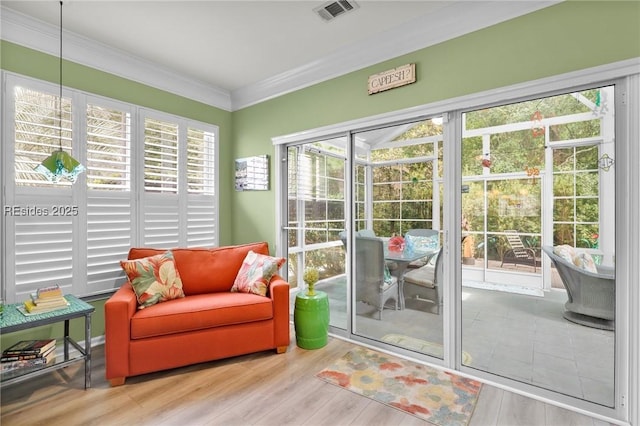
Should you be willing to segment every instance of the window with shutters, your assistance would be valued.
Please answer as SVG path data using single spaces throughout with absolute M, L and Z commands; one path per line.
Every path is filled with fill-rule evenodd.
M 215 167 L 215 133 L 196 127 L 187 127 L 187 152 L 186 159 L 188 215 L 187 226 L 187 246 L 194 247 L 211 245 L 211 241 L 215 241 L 217 228 L 216 223 L 216 217 L 210 213 L 216 208 L 215 193 L 216 174 L 214 173 Z
M 144 162 L 144 189 L 148 192 L 178 193 L 178 124 L 167 122 L 147 118 L 145 119 Z
M 46 285 L 60 284 L 65 292 L 83 296 L 107 293 L 123 284 L 125 279 L 119 264 L 132 246 L 152 246 L 157 248 L 217 246 L 217 143 L 218 127 L 65 88 L 61 103 L 55 85 L 6 73 L 3 96 L 3 122 L 15 124 L 3 129 L 3 139 L 15 142 L 2 145 L 2 170 L 0 177 L 4 191 L 2 220 L 3 244 L 2 296 L 10 302 L 23 300 L 29 292 Z M 33 170 L 46 157 L 61 146 L 87 167 L 74 184 L 64 181 L 52 184 Z
M 143 214 L 143 244 L 147 246 L 169 248 L 179 245 L 180 237 L 180 205 L 178 195 L 178 124 L 167 121 L 144 117 L 144 192 L 143 197 L 145 208 Z
M 134 229 L 132 221 L 133 205 L 131 186 L 131 109 L 125 105 L 109 106 L 105 103 L 88 103 L 86 109 L 87 148 L 86 157 L 86 179 L 87 183 L 86 226 L 87 232 L 86 245 L 87 289 L 90 293 L 99 292 L 101 288 L 108 288 L 123 281 L 119 260 L 125 258 L 133 242 L 132 237 Z
M 215 139 L 215 135 L 211 132 L 196 128 L 190 127 L 187 134 L 187 163 L 188 185 L 188 192 L 192 194 L 214 195 L 215 176 L 213 172 L 213 166 L 215 162 L 214 147 Z
M 15 292 L 27 293 L 45 282 L 54 282 L 69 289 L 73 282 L 73 252 L 77 237 L 76 231 L 79 224 L 78 211 L 64 211 L 66 207 L 75 205 L 71 184 L 67 182 L 50 183 L 40 174 L 34 171 L 35 167 L 53 151 L 62 148 L 77 155 L 72 146 L 73 131 L 71 98 L 64 96 L 61 103 L 54 90 L 37 90 L 24 86 L 15 85 L 9 93 L 13 96 L 4 96 L 14 100 L 11 106 L 15 118 L 3 122 L 14 123 L 14 136 L 7 140 L 13 140 L 11 155 L 3 155 L 5 172 L 13 170 L 13 185 L 6 189 L 7 200 L 13 200 L 3 207 L 3 221 L 7 221 L 4 253 L 8 254 L 2 283 L 13 284 Z M 11 289 L 5 289 L 5 296 L 11 301 Z
M 88 190 L 129 191 L 131 187 L 131 166 L 130 162 L 131 154 L 131 112 L 88 103 L 87 108 L 87 186 Z

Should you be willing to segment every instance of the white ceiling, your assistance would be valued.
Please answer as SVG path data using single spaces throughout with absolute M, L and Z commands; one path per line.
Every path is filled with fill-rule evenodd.
M 65 58 L 140 81 L 153 82 L 148 74 L 162 71 L 164 79 L 179 75 L 179 80 L 210 89 L 229 102 L 208 102 L 232 110 L 394 57 L 551 5 L 558 1 L 407 1 L 357 0 L 358 8 L 329 22 L 324 21 L 312 10 L 326 2 L 322 0 L 267 1 L 123 1 L 65 0 L 63 11 Z M 59 1 L 3 1 L 3 25 L 8 19 L 13 25 L 3 26 L 2 38 L 52 53 L 57 53 L 56 33 L 59 29 Z M 87 53 L 81 58 L 81 50 L 95 52 L 108 51 L 101 58 L 116 56 L 132 67 L 105 64 L 92 63 Z M 45 33 L 50 40 L 46 43 L 36 39 Z M 85 49 L 73 48 L 81 43 Z

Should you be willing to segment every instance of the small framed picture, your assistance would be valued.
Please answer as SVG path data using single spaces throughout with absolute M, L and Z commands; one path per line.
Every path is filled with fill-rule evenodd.
M 269 155 L 259 155 L 250 157 L 235 159 L 235 191 L 252 191 L 269 190 Z

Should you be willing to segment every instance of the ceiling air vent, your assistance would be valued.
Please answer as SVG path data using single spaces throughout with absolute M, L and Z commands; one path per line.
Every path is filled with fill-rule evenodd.
M 322 19 L 326 21 L 330 21 L 339 16 L 348 12 L 355 10 L 359 6 L 353 1 L 340 0 L 328 2 L 318 7 L 314 8 L 314 12 L 316 12 Z

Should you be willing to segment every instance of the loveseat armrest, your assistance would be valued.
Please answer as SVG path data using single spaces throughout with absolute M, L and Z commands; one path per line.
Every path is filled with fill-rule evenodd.
M 129 375 L 129 352 L 131 320 L 137 308 L 137 303 L 136 296 L 130 284 L 126 283 L 111 296 L 104 304 L 105 326 L 105 364 L 106 372 L 105 376 L 107 380 L 114 382 L 124 382 L 124 378 Z
M 290 284 L 278 275 L 274 275 L 271 280 L 269 286 L 269 297 L 273 300 L 274 335 L 275 343 L 278 353 L 284 352 L 290 343 L 290 323 L 289 312 L 290 308 L 289 293 Z

